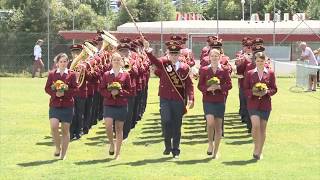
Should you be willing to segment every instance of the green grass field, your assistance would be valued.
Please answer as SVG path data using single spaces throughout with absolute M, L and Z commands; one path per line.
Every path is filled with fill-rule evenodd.
M 237 114 L 239 104 L 238 99 L 237 81 L 233 80 L 233 87 L 228 98 L 225 121 L 225 138 L 221 141 L 220 156 L 218 160 L 208 159 L 206 153 L 207 147 L 206 134 L 204 130 L 205 122 L 203 118 L 203 114 L 200 91 L 196 90 L 196 104 L 194 109 L 189 111 L 183 120 L 181 150 L 180 160 L 176 160 L 162 156 L 163 146 L 161 134 L 159 110 L 158 83 L 158 79 L 151 79 L 147 109 L 143 118 L 132 132 L 122 148 L 122 155 L 120 161 L 115 161 L 107 154 L 108 148 L 106 144 L 107 139 L 101 122 L 91 130 L 89 134 L 70 144 L 67 158 L 64 162 L 53 159 L 53 147 L 51 142 L 48 115 L 48 103 L 49 97 L 44 91 L 45 79 L 17 78 L 0 78 L 0 179 L 153 179 L 291 179 L 320 179 L 320 89 L 313 93 L 300 93 L 289 91 L 290 87 L 295 86 L 295 79 L 285 78 L 277 78 L 278 92 L 273 98 L 273 110 L 268 124 L 266 145 L 264 151 L 264 159 L 258 162 L 251 161 L 252 149 L 252 138 L 247 134 L 244 124 L 241 123 Z

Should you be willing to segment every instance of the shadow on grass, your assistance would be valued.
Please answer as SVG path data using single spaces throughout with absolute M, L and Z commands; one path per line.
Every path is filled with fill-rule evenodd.
M 159 104 L 161 102 L 149 102 L 146 104 Z
M 197 129 L 204 129 L 206 125 L 204 123 L 203 125 L 199 125 L 191 126 L 183 127 L 183 128 L 188 130 Z
M 225 129 L 242 129 L 246 128 L 246 125 L 244 124 L 242 125 L 233 126 L 229 127 L 230 126 L 225 127 Z
M 257 160 L 253 159 L 249 159 L 251 160 L 244 160 L 236 161 L 222 162 L 224 164 L 230 166 L 241 166 L 250 164 L 257 163 Z
M 151 133 L 151 134 L 160 133 L 162 131 L 160 127 L 159 129 L 145 130 L 141 131 L 142 134 L 146 134 Z
M 208 143 L 208 140 L 206 139 L 202 139 L 204 140 L 198 140 L 186 141 L 182 141 L 181 144 L 190 145 L 194 145 Z
M 154 126 L 145 126 L 141 128 L 142 131 L 146 130 L 150 130 L 161 129 L 161 125 L 158 125 Z
M 251 137 L 251 134 L 245 134 L 245 135 L 231 136 L 225 136 L 226 139 L 240 139 L 247 138 Z M 227 132 L 226 134 L 228 134 Z
M 184 160 L 180 161 L 181 160 L 175 161 L 176 164 L 187 165 L 191 165 L 201 163 L 207 163 L 212 160 L 213 160 L 212 157 L 208 157 L 210 158 L 200 159 L 192 160 L 188 160 L 182 161 Z
M 37 142 L 36 145 L 40 145 L 49 146 L 53 146 L 54 145 L 52 141 L 48 142 Z
M 246 130 L 240 131 L 226 131 L 223 133 L 228 134 L 241 134 L 246 133 L 249 131 L 245 129 Z
M 105 141 L 101 141 L 93 142 L 84 143 L 85 145 L 94 146 L 103 146 L 107 143 L 109 142 L 106 140 Z
M 195 134 L 193 135 L 187 136 L 183 135 L 182 134 L 181 139 L 186 139 L 190 140 L 195 139 L 200 139 L 207 138 L 207 134 Z
M 153 164 L 158 163 L 165 162 L 173 158 L 171 157 L 161 157 L 163 158 L 153 159 L 146 159 L 133 162 L 123 163 L 110 165 L 106 167 L 111 167 L 124 165 L 135 166 L 142 166 L 148 164 Z
M 201 129 L 199 129 L 190 131 L 186 131 L 185 134 L 195 134 L 204 133 L 205 132 L 205 128 Z
M 162 138 L 162 135 L 160 134 L 156 135 L 144 136 L 138 137 L 138 139 L 151 139 L 158 138 Z
M 94 164 L 103 163 L 109 162 L 113 160 L 112 158 L 107 158 L 103 159 L 99 159 L 86 161 L 75 162 L 74 164 L 79 165 L 90 165 Z
M 22 163 L 17 164 L 18 166 L 27 167 L 39 166 L 49 164 L 51 164 L 60 160 L 56 159 L 53 159 L 51 160 L 42 160 L 30 162 Z
M 159 139 L 150 139 L 142 141 L 135 141 L 134 140 L 133 145 L 143 145 L 148 146 L 150 144 L 154 144 L 162 142 L 164 140 L 161 138 Z
M 251 138 L 250 140 L 237 141 L 231 142 L 226 142 L 227 145 L 236 145 L 251 144 L 253 142 Z
M 107 139 L 107 136 L 106 135 L 102 135 L 100 136 L 90 137 L 86 139 L 91 140 L 93 141 L 96 140 L 104 139 L 102 140 Z
M 142 125 L 153 126 L 161 125 L 161 123 L 160 122 L 156 122 L 150 123 L 152 122 L 148 123 L 150 122 L 146 123 L 145 123 Z

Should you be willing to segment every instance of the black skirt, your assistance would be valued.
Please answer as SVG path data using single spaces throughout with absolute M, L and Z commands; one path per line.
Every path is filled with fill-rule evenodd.
M 250 116 L 254 115 L 258 116 L 262 119 L 268 121 L 270 114 L 271 111 L 267 111 L 257 110 L 253 109 L 255 110 L 248 110 Z
M 103 117 L 106 118 L 112 118 L 114 120 L 121 121 L 125 121 L 127 117 L 128 111 L 128 110 L 127 106 L 104 106 L 103 113 Z
M 207 102 L 203 102 L 203 107 L 205 115 L 206 115 L 210 114 L 214 116 L 215 117 L 224 119 L 222 118 L 224 118 L 225 108 L 225 103 L 219 103 Z
M 74 112 L 74 111 L 73 107 L 50 107 L 49 110 L 49 119 L 54 118 L 58 119 L 60 122 L 69 123 L 71 124 L 73 118 Z

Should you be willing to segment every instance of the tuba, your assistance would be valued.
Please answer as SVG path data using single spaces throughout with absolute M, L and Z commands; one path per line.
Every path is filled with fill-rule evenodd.
M 98 53 L 99 52 L 98 48 L 97 48 L 90 43 L 88 42 L 86 42 L 84 43 L 87 48 L 92 52 L 94 53 Z
M 101 49 L 106 50 L 111 50 L 116 47 L 118 46 L 118 40 L 115 38 L 117 37 L 115 37 L 108 32 L 107 31 L 103 31 L 104 33 L 105 34 L 101 34 L 102 40 L 103 38 L 103 43 Z

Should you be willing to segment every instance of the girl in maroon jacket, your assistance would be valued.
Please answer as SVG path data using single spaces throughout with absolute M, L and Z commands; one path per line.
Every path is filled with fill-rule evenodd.
M 222 134 L 222 121 L 224 117 L 225 109 L 226 98 L 228 91 L 232 88 L 231 79 L 228 71 L 223 69 L 219 63 L 220 55 L 220 51 L 216 49 L 212 49 L 209 54 L 209 59 L 210 57 L 211 64 L 200 69 L 200 77 L 199 81 L 198 88 L 203 94 L 203 107 L 207 122 L 208 143 L 209 147 L 208 146 L 207 154 L 211 156 L 213 153 L 213 158 L 216 158 Z M 215 136 L 214 139 L 215 144 L 213 146 L 213 136 Z
M 124 72 L 121 68 L 121 64 L 122 60 L 121 56 L 117 53 L 114 53 L 111 58 L 112 68 L 110 71 L 105 72 L 102 78 L 100 85 L 100 94 L 104 97 L 103 106 L 104 104 L 103 115 L 107 134 L 110 144 L 109 155 L 113 155 L 115 151 L 115 159 L 119 159 L 120 151 L 123 139 L 123 126 L 128 114 L 128 97 L 132 95 L 130 93 L 131 83 L 130 76 L 128 72 Z M 116 146 L 114 146 L 113 137 L 113 121 L 115 121 L 116 141 Z
M 46 93 L 47 93 L 51 96 L 49 106 L 49 116 L 51 131 L 56 149 L 53 156 L 60 156 L 60 159 L 65 159 L 68 146 L 70 138 L 69 128 L 73 117 L 73 113 L 74 101 L 73 97 L 77 89 L 76 76 L 74 72 L 67 69 L 68 61 L 68 56 L 64 53 L 59 53 L 55 58 L 55 62 L 57 65 L 57 69 L 50 72 L 49 73 L 45 88 Z M 59 122 L 61 122 L 62 136 L 62 140 L 61 142 L 59 131 Z
M 265 67 L 266 57 L 264 52 L 259 52 L 254 55 L 256 64 L 256 68 L 251 70 L 246 73 L 244 83 L 244 89 L 247 100 L 247 106 L 252 124 L 252 134 L 254 143 L 254 147 L 253 158 L 259 160 L 261 157 L 262 151 L 266 136 L 266 128 L 271 109 L 271 96 L 277 93 L 277 88 L 275 79 L 275 75 L 273 71 Z

